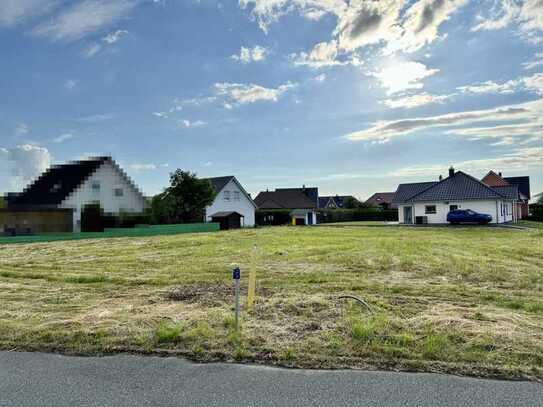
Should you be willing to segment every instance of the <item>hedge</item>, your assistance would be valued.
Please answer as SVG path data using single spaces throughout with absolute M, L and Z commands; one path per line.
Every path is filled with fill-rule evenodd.
M 317 213 L 317 219 L 318 223 L 330 223 L 356 221 L 398 221 L 398 211 L 395 209 L 385 210 L 366 208 L 360 208 L 358 209 L 335 209 L 319 210 Z M 261 226 L 278 225 L 282 225 L 289 224 L 291 220 L 291 210 L 258 210 L 256 213 L 256 223 Z
M 530 220 L 537 221 L 543 221 L 543 205 L 537 204 L 532 204 L 529 211 L 531 215 L 526 219 Z
M 398 221 L 398 209 L 393 209 L 385 210 L 366 208 L 360 208 L 358 209 L 340 209 L 320 210 L 318 213 L 318 223 L 332 223 L 339 222 L 362 221 Z

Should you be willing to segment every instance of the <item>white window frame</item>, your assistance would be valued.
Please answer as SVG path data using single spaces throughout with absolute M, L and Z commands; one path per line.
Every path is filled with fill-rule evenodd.
M 231 194 L 229 190 L 225 190 L 223 193 L 223 197 L 224 201 L 228 201 L 228 203 L 231 199 Z
M 430 215 L 437 214 L 437 205 L 425 205 L 425 215 Z M 428 208 L 433 206 L 434 210 L 433 212 L 429 212 Z
M 114 195 L 116 198 L 120 198 L 124 197 L 124 189 L 119 187 L 120 188 L 114 188 Z M 117 193 L 120 191 L 120 194 Z
M 234 191 L 234 201 L 240 201 L 241 199 L 241 195 L 239 191 Z

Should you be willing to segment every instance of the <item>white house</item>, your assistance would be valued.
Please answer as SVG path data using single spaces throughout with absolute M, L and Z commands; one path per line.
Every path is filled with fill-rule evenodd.
M 128 176 L 111 157 L 98 157 L 51 167 L 31 184 L 20 194 L 11 195 L 8 205 L 13 208 L 58 209 L 67 209 L 73 211 L 73 231 L 80 231 L 81 223 L 81 212 L 86 205 L 92 203 L 99 203 L 104 212 L 117 215 L 122 212 L 131 213 L 141 213 L 145 210 L 146 201 L 145 197 Z
M 448 177 L 439 181 L 407 184 L 400 184 L 392 202 L 398 205 L 398 217 L 401 224 L 425 223 L 432 224 L 447 224 L 447 215 L 450 211 L 458 209 L 470 209 L 476 212 L 492 216 L 492 223 L 514 222 L 518 219 L 513 207 L 519 199 L 519 191 L 516 185 L 492 187 L 461 171 L 456 172 L 451 167 Z
M 205 209 L 205 221 L 208 222 L 222 218 L 226 218 L 236 214 L 241 216 L 240 227 L 255 227 L 255 216 L 256 206 L 252 199 L 237 179 L 233 176 L 224 176 L 222 177 L 208 178 L 214 189 L 216 194 L 214 202 Z

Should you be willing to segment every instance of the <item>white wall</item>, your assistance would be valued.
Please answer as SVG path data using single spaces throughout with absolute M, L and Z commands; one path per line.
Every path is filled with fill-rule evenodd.
M 246 227 L 253 227 L 255 224 L 255 206 L 247 197 L 234 180 L 231 180 L 217 195 L 212 205 L 206 208 L 206 221 L 211 222 L 211 215 L 218 212 L 229 212 L 234 211 L 243 215 L 242 222 L 244 222 L 242 225 Z M 225 200 L 225 192 L 228 191 L 230 196 L 230 200 Z M 239 196 L 239 200 L 235 198 Z M 236 195 L 237 192 L 240 195 Z
M 140 213 L 144 211 L 145 205 L 145 199 L 128 181 L 113 164 L 109 162 L 105 162 L 83 183 L 66 198 L 59 207 L 74 209 L 74 231 L 80 231 L 81 212 L 85 205 L 94 202 L 99 202 L 104 212 L 118 214 L 122 212 Z M 119 197 L 115 195 L 115 189 L 119 188 L 123 190 L 123 196 Z M 100 185 L 99 190 L 92 189 L 95 182 Z
M 484 214 L 488 214 L 492 216 L 492 223 L 501 223 L 513 221 L 513 202 L 509 201 L 483 200 L 474 200 L 470 201 L 451 201 L 446 204 L 443 202 L 431 202 L 417 203 L 410 205 L 400 205 L 398 210 L 399 222 L 404 224 L 403 213 L 403 206 L 413 206 L 413 222 L 415 222 L 415 217 L 420 216 L 426 216 L 428 219 L 428 223 L 437 224 L 447 224 L 446 218 L 451 205 L 457 205 L 459 209 L 465 210 L 470 209 L 476 212 Z M 426 214 L 425 209 L 426 205 L 436 205 L 436 214 Z

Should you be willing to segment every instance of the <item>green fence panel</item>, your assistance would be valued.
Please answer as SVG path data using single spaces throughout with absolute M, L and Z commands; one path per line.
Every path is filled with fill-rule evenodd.
M 136 237 L 145 237 L 167 235 L 173 235 L 187 233 L 195 233 L 216 232 L 220 230 L 220 225 L 217 223 L 198 223 L 196 224 L 158 225 L 142 225 L 142 227 L 132 228 L 107 229 L 103 232 L 64 233 L 60 234 L 49 234 L 30 236 L 0 237 L 0 244 L 27 243 L 54 242 L 59 241 L 107 238 Z

